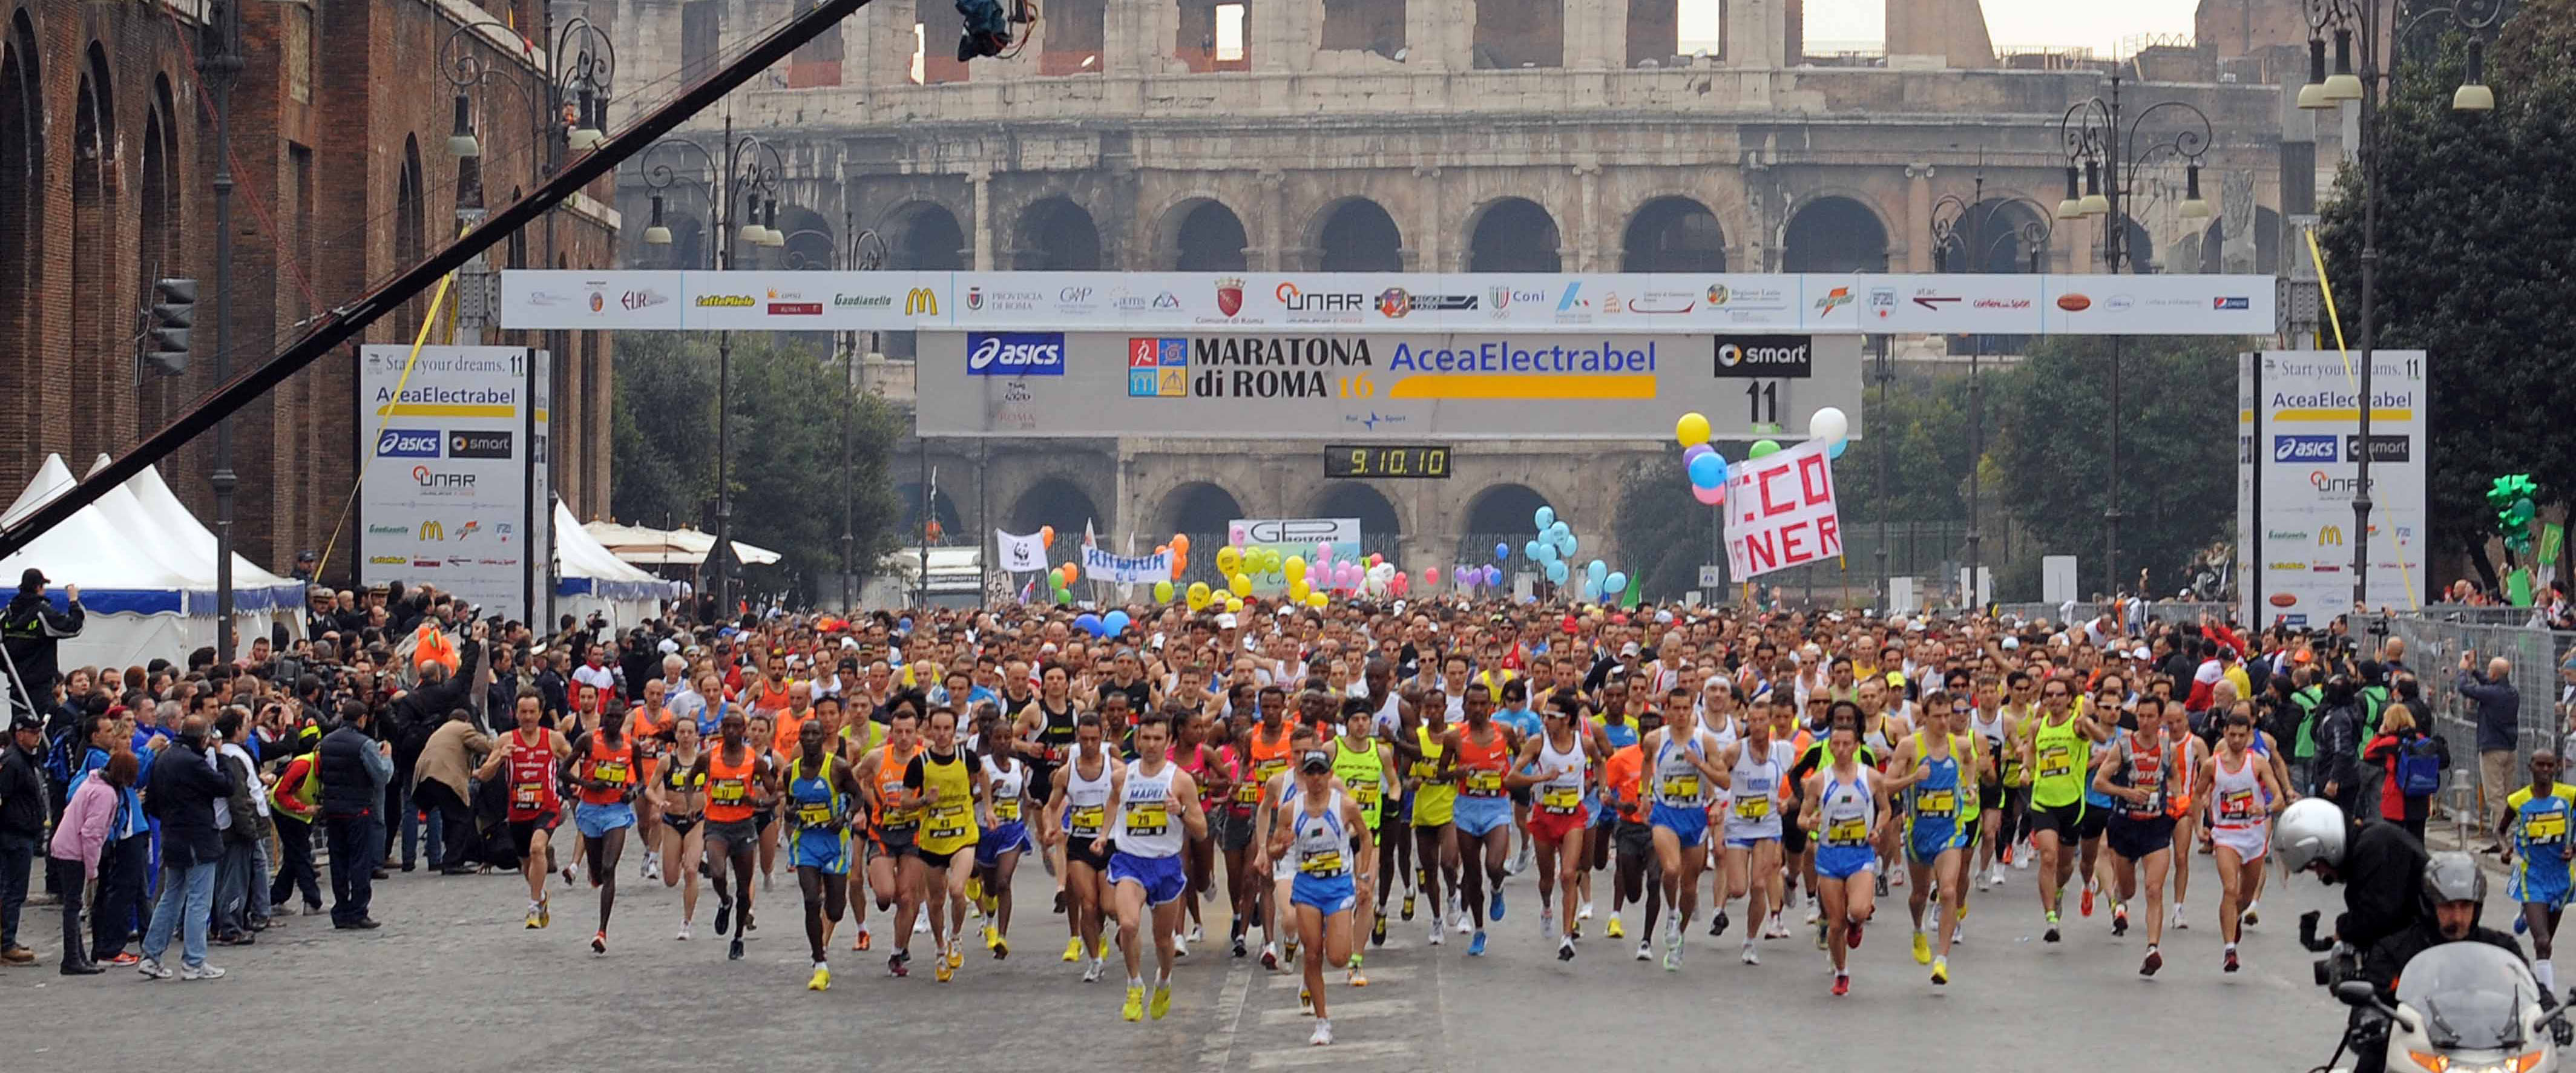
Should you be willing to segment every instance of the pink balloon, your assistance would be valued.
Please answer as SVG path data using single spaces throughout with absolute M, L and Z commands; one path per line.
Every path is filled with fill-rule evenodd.
M 1426 566 L 1423 571 L 1426 584 L 1434 585 L 1438 583 L 1439 570 L 1438 566 Z
M 1409 575 L 1398 573 L 1393 576 L 1390 582 L 1391 591 L 1396 595 L 1404 595 L 1409 589 Z
M 1229 525 L 1228 540 L 1230 545 L 1239 548 L 1243 547 L 1248 542 L 1248 533 L 1242 525 Z
M 1330 562 L 1333 554 L 1333 544 L 1329 541 L 1323 541 L 1316 544 L 1316 562 L 1321 563 Z
M 1695 498 L 1701 503 L 1705 505 L 1717 506 L 1723 503 L 1725 495 L 1725 489 L 1721 488 L 1711 489 L 1694 486 L 1692 491 Z

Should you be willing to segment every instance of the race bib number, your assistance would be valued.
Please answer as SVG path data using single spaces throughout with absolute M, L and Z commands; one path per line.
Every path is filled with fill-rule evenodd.
M 1865 819 L 1856 817 L 1834 821 L 1827 826 L 1825 834 L 1825 842 L 1839 845 L 1864 844 L 1869 838 L 1868 823 Z
M 1344 861 L 1342 853 L 1336 850 L 1328 850 L 1305 855 L 1300 864 L 1300 869 L 1309 875 L 1326 876 L 1339 874 L 1344 868 Z
M 1572 788 L 1551 788 L 1544 791 L 1540 801 L 1541 807 L 1548 812 L 1558 814 L 1571 814 L 1582 809 L 1582 800 L 1580 791 Z
M 1237 785 L 1234 790 L 1233 799 L 1237 804 L 1249 806 L 1258 804 L 1261 794 L 1261 785 L 1256 782 L 1245 782 Z
M 1668 799 L 1695 799 L 1701 795 L 1701 780 L 1697 774 L 1668 777 L 1662 781 L 1661 795 Z
M 2567 835 L 2568 817 L 2565 812 L 2549 812 L 2526 815 L 2523 824 L 2523 841 L 2532 844 L 2553 844 L 2563 841 Z
M 1740 820 L 1751 821 L 1758 821 L 1768 818 L 1772 813 L 1772 800 L 1766 793 L 1737 798 L 1732 803 L 1733 814 Z
M 808 827 L 821 827 L 830 825 L 833 818 L 831 807 L 827 804 L 807 804 L 799 807 L 795 814 L 797 821 L 802 825 Z
M 1077 806 L 1070 810 L 1069 817 L 1070 828 L 1073 833 L 1081 835 L 1098 835 L 1105 825 L 1105 806 Z
M 515 806 L 528 809 L 539 807 L 543 801 L 543 786 L 538 784 L 521 784 L 514 787 L 513 802 Z
M 1956 812 L 1956 798 L 1954 790 L 1942 789 L 1931 789 L 1918 792 L 1916 800 L 1916 810 L 1919 815 L 1936 816 L 1945 816 Z
M 959 838 L 966 835 L 970 826 L 968 810 L 963 804 L 941 804 L 934 807 L 930 817 L 929 837 L 933 839 Z
M 1164 834 L 1169 828 L 1168 806 L 1160 802 L 1130 804 L 1125 812 L 1125 829 L 1127 834 L 1137 836 L 1154 836 Z
M 1468 793 L 1480 796 L 1493 796 L 1503 792 L 1503 775 L 1501 771 L 1483 770 L 1471 770 L 1466 774 L 1465 789 Z
M 1000 799 L 994 803 L 993 810 L 996 820 L 1000 822 L 1010 822 L 1019 820 L 1022 815 L 1022 801 L 1016 797 Z
M 1381 794 L 1380 788 L 1376 782 L 1362 782 L 1353 786 L 1353 792 L 1358 804 L 1364 809 L 1373 808 L 1378 804 Z
M 629 770 L 626 761 L 602 761 L 594 763 L 592 770 L 593 781 L 622 785 L 629 780 Z
M 2063 777 L 2073 773 L 2074 763 L 2071 747 L 2061 744 L 2052 744 L 2041 749 L 2038 759 L 2038 775 L 2043 778 Z
M 2256 795 L 2252 789 L 2229 790 L 2220 796 L 2218 803 L 2220 818 L 2228 820 L 2249 820 L 2256 812 Z

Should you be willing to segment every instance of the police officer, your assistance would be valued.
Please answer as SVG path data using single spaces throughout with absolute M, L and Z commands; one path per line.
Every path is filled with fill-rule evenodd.
M 2449 851 L 2431 855 L 2425 868 L 2421 890 L 2432 911 L 2411 925 L 2379 940 L 2365 951 L 2361 963 L 2361 977 L 2371 983 L 2383 1003 L 2395 1004 L 2397 980 L 2410 961 L 2431 947 L 2454 942 L 2482 942 L 2512 952 L 2519 961 L 2524 955 L 2512 936 L 2477 923 L 2487 884 L 2484 872 L 2469 852 Z M 2353 1073 L 2378 1073 L 2385 1068 L 2387 1042 L 2382 1023 L 2355 1013 L 2347 1042 L 2355 1049 Z M 2557 1001 L 2544 991 L 2541 999 L 2546 1006 Z
M 2335 918 L 2333 938 L 2357 951 L 2368 951 L 2382 940 L 2407 929 L 2431 913 L 2422 885 L 2429 855 L 2417 839 L 2396 824 L 2372 823 L 2353 829 L 2340 808 L 2321 798 L 2307 798 L 2292 803 L 2274 820 L 2274 850 L 2290 873 L 2309 871 L 2325 884 L 2345 884 L 2346 910 Z

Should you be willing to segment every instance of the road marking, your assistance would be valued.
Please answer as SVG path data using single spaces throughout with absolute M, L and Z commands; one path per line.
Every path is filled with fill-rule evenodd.
M 1409 999 L 1386 999 L 1345 1002 L 1330 1002 L 1328 997 L 1328 1011 L 1335 1022 L 1396 1016 L 1412 1016 L 1418 1012 L 1418 1004 Z M 1302 1008 L 1264 1009 L 1260 1014 L 1260 1023 L 1265 1026 L 1285 1025 L 1310 1020 L 1309 1014 Z
M 1203 1068 L 1222 1073 L 1228 1066 L 1235 1038 L 1246 1008 L 1250 987 L 1251 961 L 1238 959 L 1231 967 L 1217 1005 L 1218 1022 L 1203 1046 L 1199 1063 Z
M 1414 1056 L 1417 1052 L 1410 1043 L 1402 1040 L 1374 1040 L 1335 1044 L 1322 1047 L 1310 1046 L 1261 1052 L 1249 1055 L 1248 1066 L 1253 1069 L 1289 1068 L 1328 1064 Z
M 1396 965 L 1364 970 L 1372 987 L 1383 983 L 1406 982 L 1411 980 L 1415 970 L 1409 966 Z M 1273 989 L 1293 989 L 1302 985 L 1304 978 L 1301 972 L 1270 973 L 1266 986 Z M 1328 970 L 1327 979 L 1329 985 L 1338 987 L 1345 986 L 1333 978 L 1339 972 Z M 1355 992 L 1367 990 L 1367 988 L 1351 989 Z

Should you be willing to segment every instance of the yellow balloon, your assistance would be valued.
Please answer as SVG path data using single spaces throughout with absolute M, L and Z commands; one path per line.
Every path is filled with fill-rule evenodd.
M 1186 593 L 1189 598 L 1197 603 L 1204 604 L 1213 592 L 1211 588 L 1206 582 L 1193 582 L 1186 588 Z
M 1185 594 L 1185 598 L 1188 608 L 1194 612 L 1202 610 L 1210 603 L 1212 598 L 1202 584 Z
M 1327 594 L 1319 591 L 1310 593 L 1307 598 L 1308 605 L 1319 610 L 1326 608 L 1328 604 Z
M 1293 555 L 1286 558 L 1282 565 L 1287 580 L 1293 585 L 1303 581 L 1307 573 L 1307 564 L 1302 557 Z
M 1221 574 L 1230 576 L 1240 570 L 1243 560 L 1242 551 L 1229 545 L 1218 550 L 1216 562 Z
M 1686 448 L 1694 445 L 1706 443 L 1711 433 L 1711 427 L 1707 417 L 1697 412 L 1690 412 L 1683 415 L 1678 421 L 1676 427 L 1676 437 L 1681 446 Z
M 1245 605 L 1242 599 L 1229 599 L 1226 605 L 1228 613 L 1240 613 L 1244 608 Z
M 1155 583 L 1153 590 L 1156 602 L 1168 603 L 1172 600 L 1174 585 L 1168 580 L 1162 580 Z
M 1311 590 L 1308 582 L 1302 578 L 1290 581 L 1288 588 L 1289 599 L 1295 603 L 1305 603 Z
M 1251 582 L 1248 575 L 1241 573 L 1237 573 L 1228 578 L 1228 587 L 1232 594 L 1238 597 L 1251 595 Z

